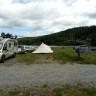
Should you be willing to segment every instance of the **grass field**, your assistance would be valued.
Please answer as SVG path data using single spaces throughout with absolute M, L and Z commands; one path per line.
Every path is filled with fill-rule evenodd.
M 80 58 L 78 58 L 77 53 L 71 48 L 54 48 L 53 51 L 54 51 L 53 54 L 34 54 L 30 52 L 31 53 L 23 54 L 18 54 L 13 62 L 14 63 L 19 63 L 34 64 L 44 64 L 48 63 L 46 64 L 51 63 L 60 63 L 63 64 L 70 63 L 74 64 L 72 63 L 87 64 L 96 64 L 96 52 L 94 53 L 87 54 L 81 53 L 80 56 L 81 54 Z
M 69 63 L 67 62 L 71 63 L 75 63 L 86 64 L 96 64 L 96 52 L 94 53 L 87 54 L 81 53 L 80 56 L 81 54 L 80 59 L 78 56 L 76 52 L 74 52 L 76 51 L 71 48 L 56 48 L 58 49 L 54 49 L 54 54 L 53 55 L 54 59 L 62 61 L 60 62 L 63 63 Z
M 5 91 L 1 90 L 0 91 L 0 96 L 96 96 L 96 88 L 94 87 L 89 87 L 86 85 L 81 84 L 75 85 L 71 86 L 73 85 L 49 85 L 41 84 L 43 85 L 38 85 L 31 88 L 20 88 L 18 85 L 18 88 L 14 88 L 10 90 Z

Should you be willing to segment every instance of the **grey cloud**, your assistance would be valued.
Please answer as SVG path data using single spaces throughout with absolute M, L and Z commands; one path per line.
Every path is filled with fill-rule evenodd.
M 14 29 L 12 28 L 24 27 L 24 22 L 20 20 L 12 19 L 7 19 L 3 21 L 7 23 L 0 25 L 1 26 L 7 28 Z
M 8 18 L 4 15 L 1 15 L 0 13 L 0 18 L 2 19 L 6 19 Z
M 44 4 L 39 4 L 38 6 L 38 2 L 36 5 L 33 5 L 35 6 L 29 9 L 27 9 L 21 12 L 22 16 L 21 14 L 21 18 L 33 20 L 41 20 L 48 19 L 46 20 L 57 18 L 59 15 L 59 10 L 58 12 L 55 8 L 51 8 L 47 5 L 46 7 Z
M 20 22 L 19 20 L 19 22 L 15 20 L 10 21 L 8 22 L 10 26 L 17 27 L 23 27 L 23 22 Z
M 13 3 L 20 3 L 24 4 L 32 2 L 44 2 L 45 0 L 17 0 L 13 0 Z M 57 1 L 55 0 L 47 0 L 45 1 Z
M 33 0 L 13 0 L 13 3 L 20 3 L 25 4 L 31 2 Z
M 64 4 L 65 3 L 68 5 L 66 6 L 71 6 L 77 1 L 75 0 L 64 0 Z
M 0 18 L 3 19 L 8 19 L 8 16 L 4 14 L 6 13 L 2 12 L 0 14 Z
M 96 19 L 96 12 L 87 14 L 85 15 L 91 19 Z

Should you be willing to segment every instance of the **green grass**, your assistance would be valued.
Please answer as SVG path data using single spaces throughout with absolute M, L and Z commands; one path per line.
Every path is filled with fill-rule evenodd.
M 17 54 L 16 58 L 15 59 L 12 63 L 20 63 L 33 64 L 36 60 L 36 54 L 28 53 L 26 54 Z
M 86 92 L 87 95 L 90 96 L 96 96 L 96 88 L 83 88 L 83 91 Z
M 76 51 L 71 48 L 54 48 L 56 49 L 52 49 L 54 50 L 54 55 L 53 53 L 54 60 L 58 60 L 62 63 L 69 63 L 67 62 L 72 63 L 88 64 L 96 64 L 96 53 L 85 54 L 83 53 L 80 54 L 80 58 L 78 57 L 76 52 L 74 52 Z
M 44 84 L 40 85 L 34 86 L 31 88 L 17 88 L 19 89 L 15 88 L 14 90 L 14 88 L 10 90 L 0 91 L 0 96 L 96 96 L 96 88 L 94 87 L 90 87 L 86 85 L 86 87 L 84 84 L 70 85 L 47 85 Z
M 86 54 L 82 53 L 80 54 L 80 58 L 78 58 L 77 54 L 73 48 L 53 48 L 53 52 L 54 50 L 53 54 L 32 54 L 31 52 L 26 54 L 18 54 L 14 60 L 13 59 L 12 63 L 18 63 L 33 64 L 46 64 L 50 63 L 48 64 L 52 63 L 53 65 L 54 61 L 57 61 L 54 63 L 58 62 L 62 64 L 70 63 L 74 64 L 72 63 L 87 64 L 96 64 L 96 52 L 94 53 Z

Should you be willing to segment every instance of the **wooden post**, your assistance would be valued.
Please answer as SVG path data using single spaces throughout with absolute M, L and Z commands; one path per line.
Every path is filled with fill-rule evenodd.
M 78 58 L 80 58 L 80 51 L 78 47 L 76 50 L 76 51 L 78 55 Z

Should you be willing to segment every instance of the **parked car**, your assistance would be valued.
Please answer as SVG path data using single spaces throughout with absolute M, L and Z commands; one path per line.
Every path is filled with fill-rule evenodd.
M 18 52 L 16 53 L 21 54 L 25 54 L 27 52 L 25 50 L 21 50 L 21 48 L 18 48 Z
M 22 51 L 31 52 L 35 50 L 36 48 L 32 46 L 29 46 L 25 45 L 27 46 L 22 46 L 21 49 Z

